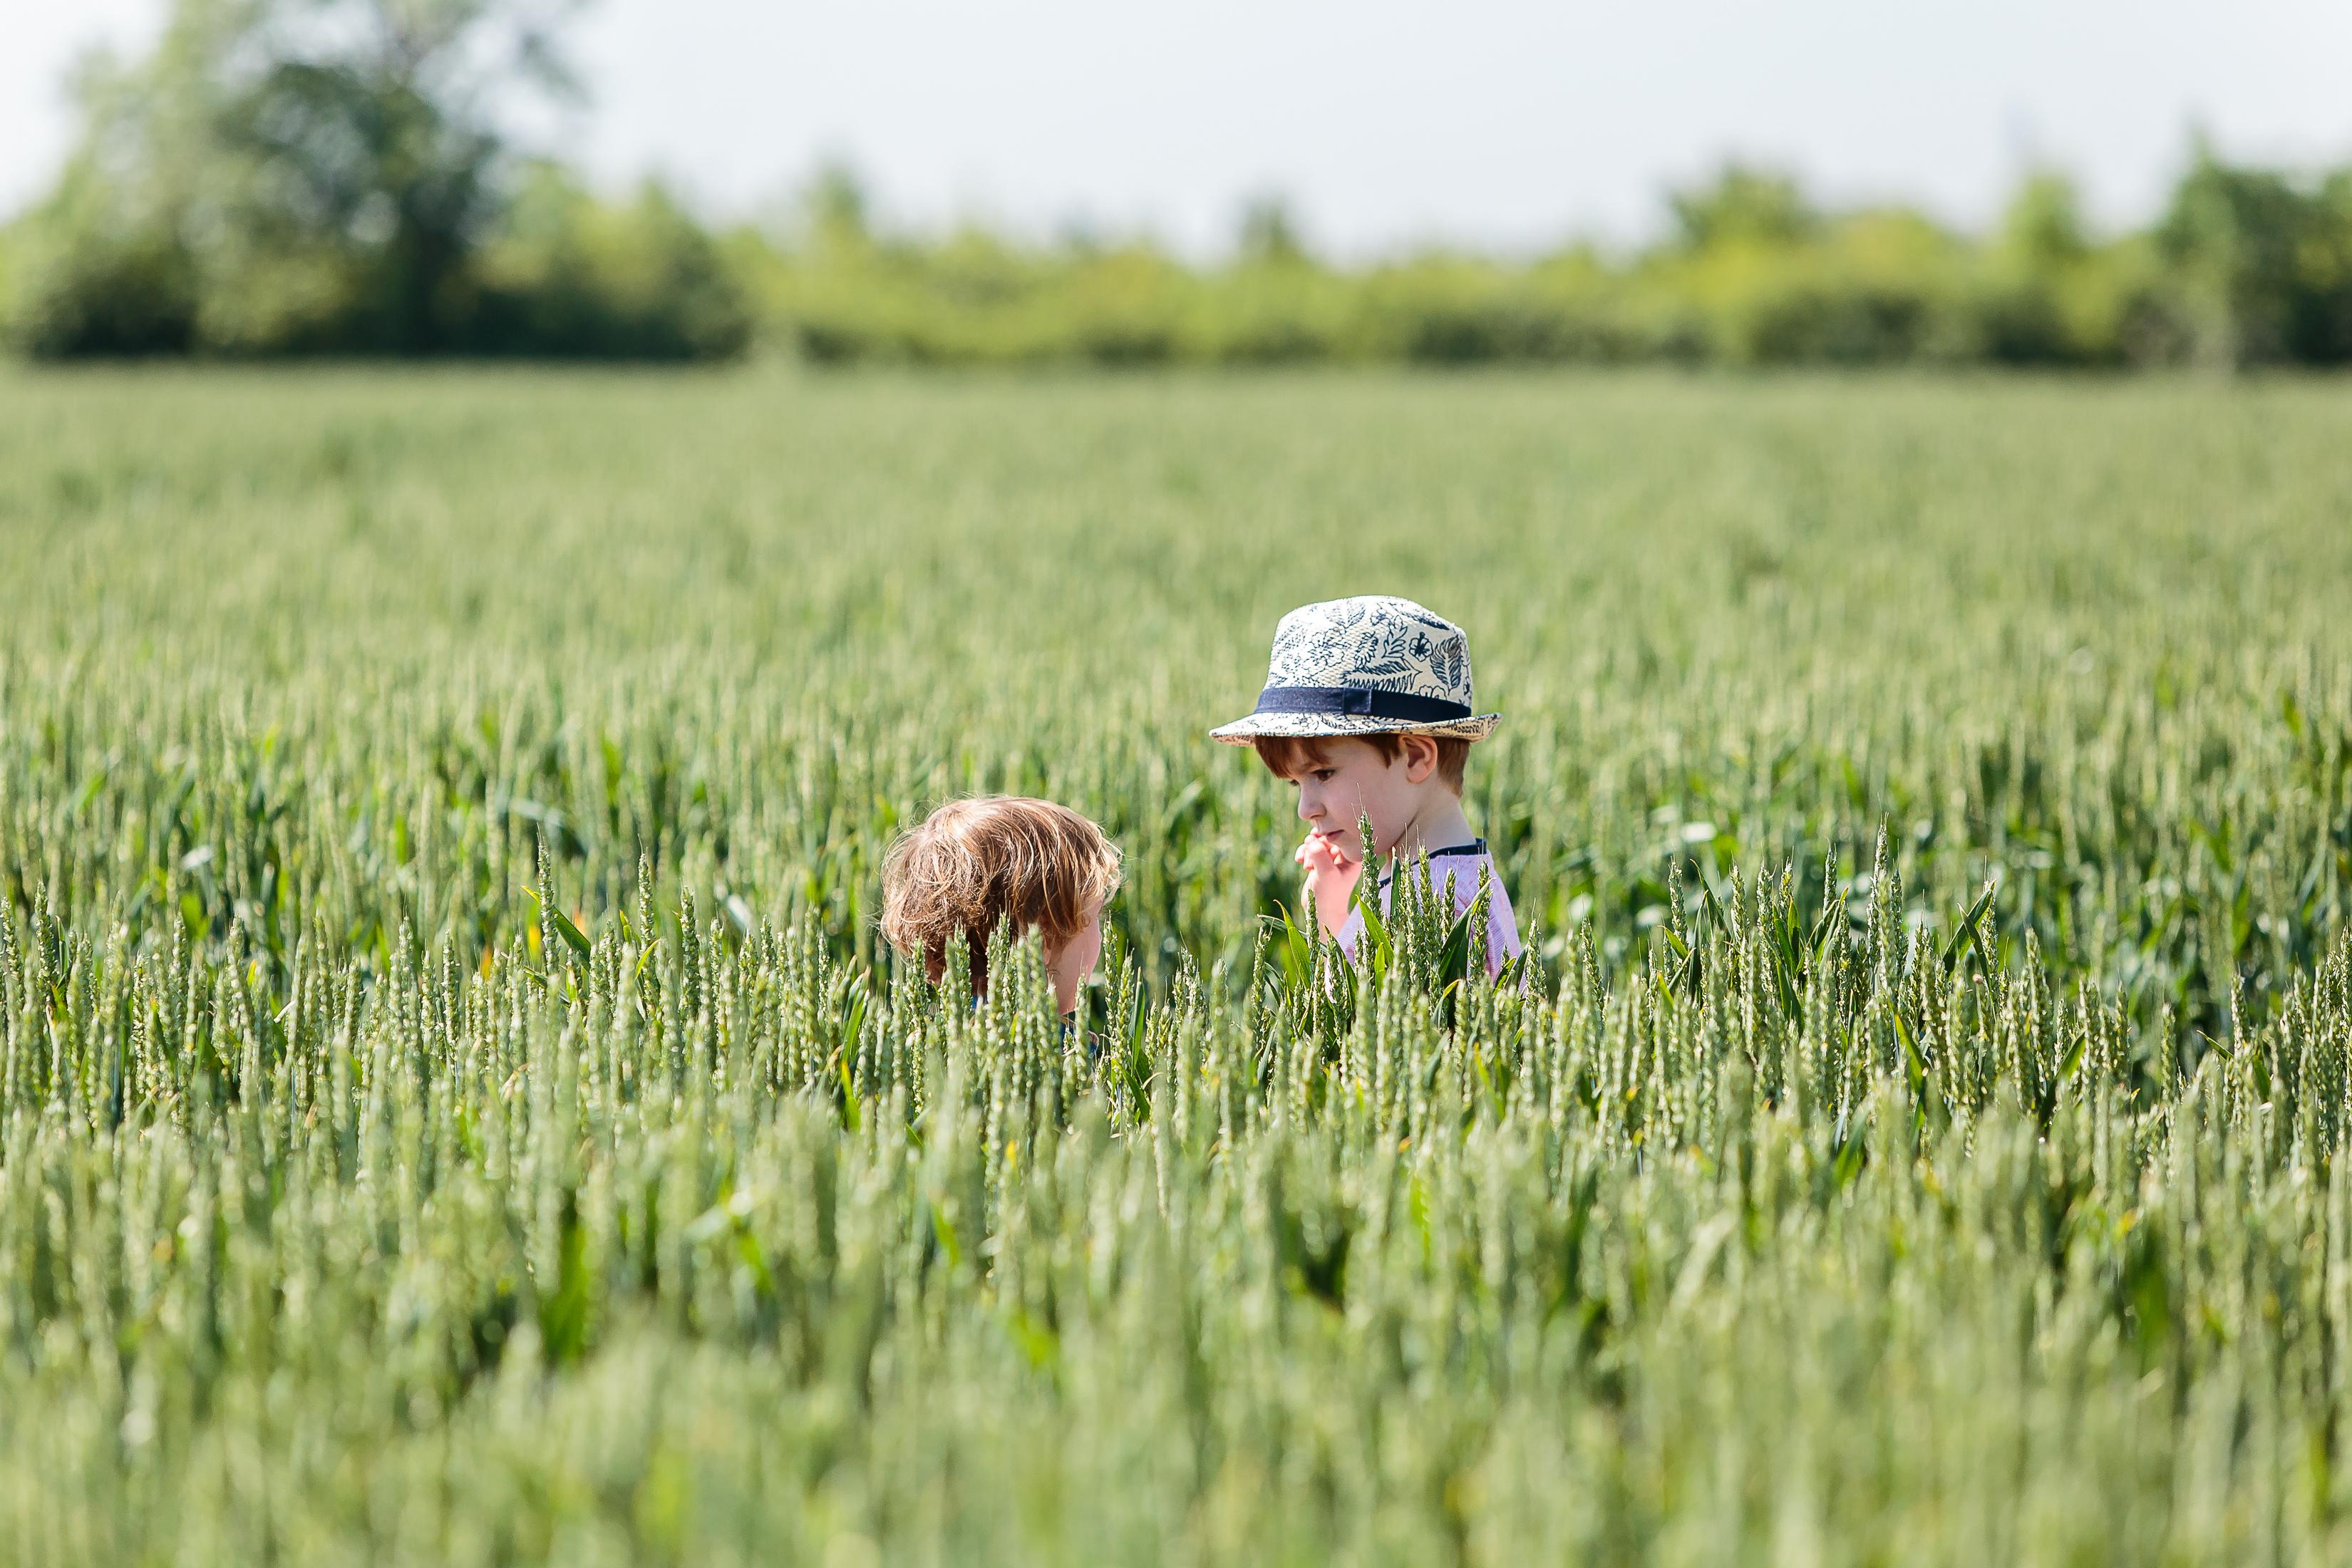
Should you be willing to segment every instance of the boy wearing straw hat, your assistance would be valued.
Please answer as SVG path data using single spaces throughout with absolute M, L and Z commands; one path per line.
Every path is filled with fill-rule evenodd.
M 1364 923 L 1350 903 L 1367 859 L 1381 861 L 1380 893 L 1383 910 L 1397 861 L 1427 853 L 1435 887 L 1452 886 L 1455 910 L 1466 910 L 1476 898 L 1483 866 L 1491 889 L 1487 953 L 1490 972 L 1518 953 L 1521 946 L 1511 906 L 1486 843 L 1472 834 L 1461 800 L 1468 746 L 1491 732 L 1500 714 L 1475 714 L 1466 637 L 1462 629 L 1408 599 L 1366 596 L 1308 605 L 1284 616 L 1276 629 L 1268 679 L 1253 714 L 1211 731 L 1222 742 L 1254 746 L 1269 771 L 1297 786 L 1307 837 L 1296 854 L 1319 920 L 1345 952 L 1354 954 Z M 1369 818 L 1375 842 L 1367 847 L 1360 840 L 1359 820 Z

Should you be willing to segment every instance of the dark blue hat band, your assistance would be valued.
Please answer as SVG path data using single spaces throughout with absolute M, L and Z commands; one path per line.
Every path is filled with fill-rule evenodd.
M 1416 723 L 1442 723 L 1472 718 L 1470 706 L 1444 700 L 1411 694 L 1341 687 L 1270 686 L 1262 690 L 1255 710 L 1258 714 L 1307 714 L 1335 717 L 1371 717 Z

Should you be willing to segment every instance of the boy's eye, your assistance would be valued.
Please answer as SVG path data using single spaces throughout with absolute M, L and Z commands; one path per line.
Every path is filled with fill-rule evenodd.
M 1319 769 L 1315 771 L 1313 775 L 1318 783 L 1328 783 L 1335 773 L 1336 770 L 1330 769 Z

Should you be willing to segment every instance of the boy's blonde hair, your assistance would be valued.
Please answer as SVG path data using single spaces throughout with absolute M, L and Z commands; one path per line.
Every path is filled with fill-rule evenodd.
M 951 801 L 894 842 L 885 860 L 882 932 L 894 948 L 911 958 L 919 955 L 929 981 L 943 979 L 950 940 L 961 931 L 970 944 L 973 994 L 986 990 L 986 945 L 1000 921 L 1010 921 L 1015 933 L 1034 928 L 1042 933 L 1049 952 L 1067 942 L 1084 928 L 1089 910 L 1110 898 L 1123 880 L 1119 853 L 1096 824 L 1059 805 L 1029 797 L 987 796 Z

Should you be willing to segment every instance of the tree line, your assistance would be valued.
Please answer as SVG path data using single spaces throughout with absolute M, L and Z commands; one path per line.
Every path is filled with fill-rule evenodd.
M 1619 363 L 2251 367 L 2352 363 L 2352 167 L 2311 175 L 2233 164 L 2200 142 L 2156 224 L 2121 236 L 2091 234 L 2071 183 L 2052 170 L 2027 176 L 1993 234 L 1971 237 L 1901 205 L 1825 210 L 1784 172 L 1734 164 L 1671 197 L 1672 232 L 1633 255 L 1581 244 L 1519 261 L 1439 248 L 1353 268 L 1318 258 L 1279 202 L 1253 206 L 1231 257 L 1193 264 L 1145 237 L 1026 241 L 972 224 L 933 234 L 887 228 L 846 171 L 822 172 L 791 222 L 712 232 L 656 181 L 624 201 L 601 197 L 557 163 L 517 153 L 491 110 L 522 88 L 559 100 L 576 95 L 555 40 L 573 0 L 179 0 L 162 45 L 137 67 L 92 66 L 78 82 L 85 133 L 50 195 L 0 232 L 0 331 L 19 353 L 47 359 L 139 355 L 440 355 L 677 360 L 732 358 L 765 342 L 819 363 Z
M 2158 222 L 2144 231 L 2095 237 L 2068 179 L 2047 170 L 2026 177 L 1992 235 L 1972 237 L 1900 205 L 1824 211 L 1785 173 L 1736 165 L 1672 197 L 1673 232 L 1650 248 L 1622 258 L 1584 244 L 1521 262 L 1440 248 L 1353 270 L 1318 261 L 1278 204 L 1253 211 L 1235 255 L 1218 266 L 1190 267 L 1148 241 L 1024 246 L 976 226 L 933 237 L 876 231 L 856 184 L 837 174 L 821 182 L 791 243 L 749 238 L 740 249 L 764 319 L 811 361 L 1183 363 L 1306 362 L 2013 365 L 2101 367 L 2333 365 L 2352 362 L 2352 168 L 2314 178 L 2234 165 L 2200 145 Z

